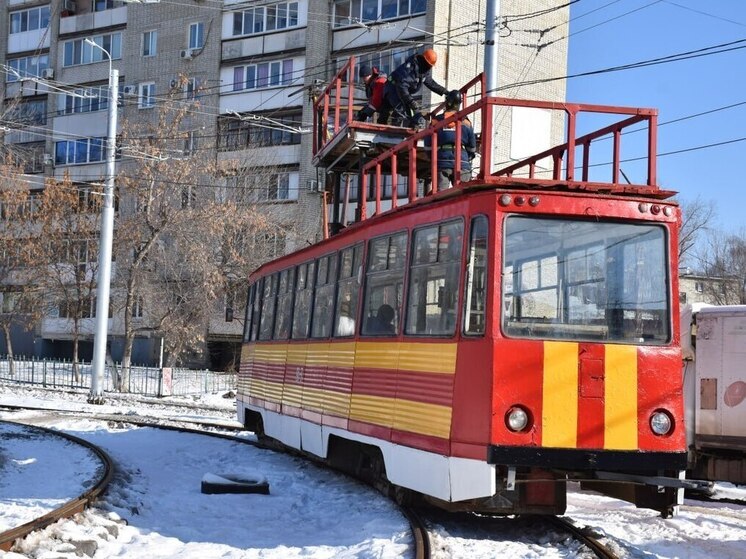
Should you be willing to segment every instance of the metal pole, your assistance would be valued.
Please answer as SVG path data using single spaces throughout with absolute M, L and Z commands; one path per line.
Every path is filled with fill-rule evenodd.
M 104 404 L 103 385 L 107 341 L 111 272 L 111 261 L 113 237 L 114 203 L 114 184 L 116 145 L 119 72 L 111 67 L 111 57 L 107 51 L 91 41 L 90 43 L 99 48 L 109 56 L 109 95 L 106 170 L 99 249 L 97 288 L 96 323 L 92 367 L 92 379 L 88 402 L 95 404 Z
M 484 70 L 486 81 L 487 95 L 495 95 L 498 86 L 497 81 L 498 58 L 497 37 L 497 23 L 500 11 L 500 4 L 499 0 L 487 0 L 486 11 L 485 43 L 484 62 Z

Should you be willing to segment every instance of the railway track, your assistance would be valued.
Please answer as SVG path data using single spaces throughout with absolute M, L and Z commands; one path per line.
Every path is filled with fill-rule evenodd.
M 102 493 L 112 476 L 113 464 L 104 451 L 85 441 L 58 431 L 24 423 L 17 423 L 51 432 L 87 446 L 99 455 L 106 456 L 107 464 L 105 484 L 98 485 L 73 501 L 31 522 L 0 535 L 0 549 L 9 550 L 15 540 L 26 536 L 36 530 L 41 529 L 61 519 L 69 517 L 81 511 Z M 269 450 L 278 450 L 272 445 L 268 445 L 260 441 L 239 436 L 181 425 L 181 421 L 167 418 L 136 417 L 105 414 L 71 412 L 59 409 L 60 414 L 67 418 L 93 419 L 121 424 L 127 424 L 218 438 Z M 431 559 L 431 546 L 428 532 L 418 512 L 414 508 L 394 502 L 409 523 L 414 544 L 413 559 Z M 188 422 L 202 425 L 208 429 L 223 429 L 237 431 L 242 430 L 207 422 L 202 423 Z M 2 405 L 0 409 L 30 409 L 26 407 Z M 42 411 L 55 411 L 46 408 Z M 318 462 L 322 467 L 324 462 Z M 7 542 L 5 548 L 2 542 Z M 303 456 L 297 453 L 292 454 Z
M 608 546 L 604 544 L 596 537 L 590 533 L 588 529 L 580 528 L 574 524 L 572 520 L 566 517 L 554 516 L 546 516 L 547 521 L 562 530 L 570 533 L 576 539 L 592 550 L 599 559 L 618 559 L 618 556 Z
M 34 425 L 23 424 L 25 427 L 43 432 L 48 435 L 63 438 L 76 444 L 87 448 L 93 452 L 102 464 L 101 474 L 93 484 L 91 488 L 59 507 L 33 520 L 22 525 L 0 533 L 0 550 L 9 551 L 17 539 L 25 537 L 34 531 L 42 529 L 62 519 L 70 517 L 82 511 L 93 503 L 106 489 L 114 473 L 114 464 L 106 452 L 85 440 L 63 432 Z

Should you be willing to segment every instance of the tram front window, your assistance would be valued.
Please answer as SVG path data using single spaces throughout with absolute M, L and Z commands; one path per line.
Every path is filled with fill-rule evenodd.
M 538 218 L 522 216 L 509 216 L 506 220 L 502 280 L 503 302 L 503 332 L 511 337 L 584 340 L 644 344 L 663 344 L 670 341 L 671 334 L 666 235 L 664 227 L 655 225 Z

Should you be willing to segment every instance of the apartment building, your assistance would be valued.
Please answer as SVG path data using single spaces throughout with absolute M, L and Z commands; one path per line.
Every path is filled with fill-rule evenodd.
M 478 0 L 190 0 L 162 2 L 155 0 L 7 0 L 0 9 L 1 98 L 3 102 L 2 140 L 22 153 L 27 180 L 43 185 L 44 177 L 70 177 L 85 197 L 87 185 L 105 176 L 109 65 L 119 70 L 121 98 L 118 124 L 145 120 L 167 93 L 182 87 L 184 99 L 199 98 L 199 110 L 191 113 L 184 124 L 190 131 L 190 149 L 208 150 L 222 169 L 215 181 L 228 189 L 250 181 L 258 199 L 278 220 L 277 232 L 266 239 L 277 255 L 318 240 L 325 174 L 311 164 L 312 100 L 350 55 L 389 73 L 410 54 L 431 45 L 440 56 L 433 77 L 449 89 L 458 88 L 483 70 L 485 3 Z M 563 101 L 566 93 L 563 79 L 521 86 L 514 84 L 566 74 L 569 9 L 557 0 L 501 0 L 498 36 L 498 82 L 503 96 Z M 562 117 L 529 110 L 513 110 L 501 115 L 497 132 L 496 161 L 509 161 L 540 150 L 563 136 Z M 16 352 L 59 357 L 69 352 L 70 326 L 63 316 L 48 316 L 29 333 L 16 332 Z M 243 313 L 226 300 L 206 326 L 208 347 L 224 357 L 240 340 L 241 320 L 228 320 Z M 157 362 L 157 340 L 145 337 L 137 342 L 134 362 Z M 110 318 L 112 352 L 116 360 L 122 320 Z M 93 317 L 85 331 L 84 358 L 92 346 Z M 440 101 L 424 90 L 423 107 Z M 127 165 L 126 152 L 116 165 Z

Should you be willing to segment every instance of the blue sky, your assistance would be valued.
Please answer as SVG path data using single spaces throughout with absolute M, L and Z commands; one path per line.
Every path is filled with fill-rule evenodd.
M 743 177 L 746 160 L 746 140 L 672 155 L 666 153 L 746 138 L 746 0 L 579 0 L 572 5 L 569 35 L 569 75 L 602 69 L 696 50 L 734 41 L 745 40 L 730 47 L 741 47 L 729 52 L 635 69 L 569 79 L 567 83 L 567 100 L 572 102 L 659 108 L 658 165 L 658 182 L 663 188 L 679 191 L 681 200 L 691 200 L 697 197 L 714 202 L 718 219 L 716 226 L 723 230 L 736 232 L 746 228 L 746 181 Z M 644 180 L 632 162 L 621 167 L 635 183 Z M 738 103 L 742 105 L 669 124 L 664 123 Z M 622 158 L 640 155 L 641 149 L 622 152 Z

